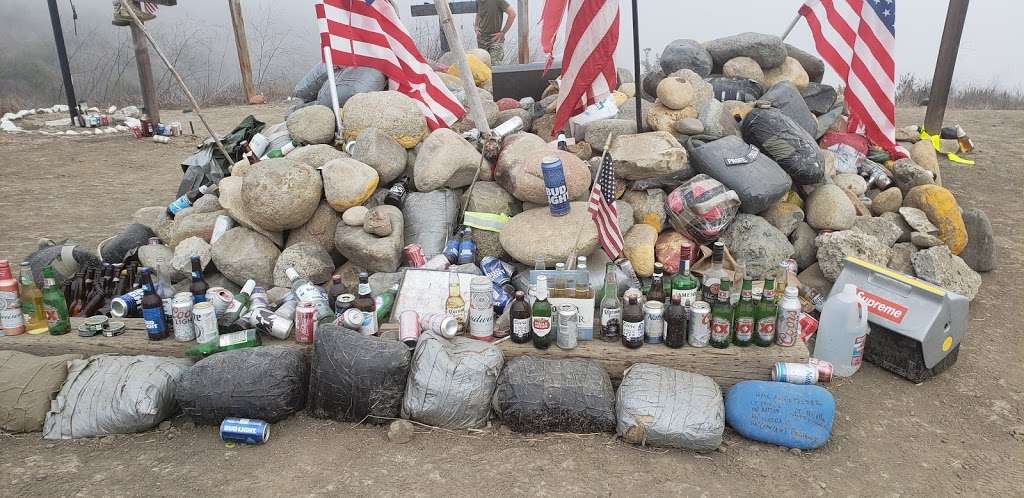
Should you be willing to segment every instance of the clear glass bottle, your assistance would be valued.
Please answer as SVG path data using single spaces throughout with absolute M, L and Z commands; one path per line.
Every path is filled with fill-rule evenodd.
M 618 288 L 616 276 L 617 266 L 610 261 L 606 266 L 605 282 L 602 293 L 600 305 L 600 315 L 601 339 L 609 342 L 618 341 L 621 335 L 622 303 L 618 295 Z

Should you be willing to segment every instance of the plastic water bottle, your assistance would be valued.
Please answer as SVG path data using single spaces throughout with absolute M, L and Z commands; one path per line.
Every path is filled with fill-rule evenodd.
M 813 357 L 833 364 L 834 375 L 845 377 L 852 376 L 861 366 L 868 329 L 867 320 L 867 309 L 858 296 L 856 285 L 846 284 L 841 292 L 834 295 L 827 299 L 822 310 Z

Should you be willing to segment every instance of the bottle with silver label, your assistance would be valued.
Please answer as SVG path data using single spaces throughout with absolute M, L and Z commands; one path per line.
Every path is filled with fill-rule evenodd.
M 578 341 L 578 328 L 579 314 L 577 306 L 569 304 L 564 304 L 557 307 L 558 317 L 557 322 L 556 345 L 561 349 L 572 349 L 576 348 Z
M 293 267 L 286 269 L 286 274 L 291 283 L 292 289 L 300 302 L 308 302 L 314 305 L 317 311 L 317 321 L 334 320 L 335 314 L 331 308 L 327 292 L 321 287 L 304 278 L 301 278 L 299 274 Z

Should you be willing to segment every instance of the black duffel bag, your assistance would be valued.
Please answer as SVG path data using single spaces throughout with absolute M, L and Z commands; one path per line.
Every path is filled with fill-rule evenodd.
M 754 214 L 762 212 L 784 197 L 793 185 L 790 177 L 776 162 L 753 146 L 731 134 L 713 141 L 702 141 L 700 136 L 693 137 L 686 141 L 686 147 L 691 165 L 697 172 L 706 174 L 716 179 L 730 189 L 736 192 L 741 201 L 740 212 Z
M 780 110 L 759 101 L 743 120 L 741 126 L 744 141 L 756 147 L 775 161 L 799 185 L 819 184 L 825 181 L 820 149 L 813 137 L 792 119 Z
M 714 98 L 722 102 L 730 100 L 745 102 L 752 102 L 761 98 L 764 93 L 764 89 L 761 84 L 753 80 L 746 78 L 716 76 L 704 79 L 712 85 Z

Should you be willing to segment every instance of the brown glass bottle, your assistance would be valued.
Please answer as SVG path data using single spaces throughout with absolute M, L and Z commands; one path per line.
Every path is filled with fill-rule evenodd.
M 128 270 L 122 269 L 119 276 L 118 280 L 116 281 L 115 288 L 113 292 L 113 297 L 118 297 L 129 292 L 130 290 L 130 279 Z
M 644 342 L 644 317 L 642 309 L 636 296 L 630 296 L 627 305 L 623 307 L 622 316 L 622 322 L 621 339 L 623 344 L 628 348 L 634 349 L 642 346 Z
M 79 271 L 75 276 L 71 286 L 71 298 L 68 305 L 69 316 L 78 316 L 85 304 L 86 272 L 84 271 Z
M 352 304 L 352 307 L 363 312 L 364 319 L 363 324 L 360 330 L 364 335 L 373 335 L 376 331 L 376 309 L 375 302 L 371 294 L 370 287 L 368 283 L 368 273 L 362 272 L 358 274 L 358 295 Z
M 664 274 L 663 265 L 660 263 L 655 263 L 654 268 L 654 272 L 652 276 L 652 283 L 647 295 L 647 301 L 665 302 L 666 294 L 665 296 L 663 274 Z
M 510 309 L 511 335 L 511 340 L 516 343 L 527 343 L 531 341 L 531 318 L 532 318 L 530 306 L 525 301 L 525 295 L 523 291 L 516 291 L 514 300 Z
M 103 284 L 100 282 L 95 282 L 89 294 L 85 299 L 85 303 L 81 312 L 81 316 L 88 317 L 95 315 L 103 307 L 105 299 L 105 292 Z
M 688 314 L 686 308 L 681 304 L 681 295 L 676 295 L 671 298 L 671 303 L 667 308 L 665 313 L 666 329 L 665 344 L 671 348 L 680 348 L 687 342 L 688 318 Z
M 206 301 L 206 294 L 209 288 L 208 284 L 203 277 L 203 271 L 200 257 L 194 255 L 191 259 L 191 282 L 189 290 L 193 297 L 193 302 L 196 303 Z

